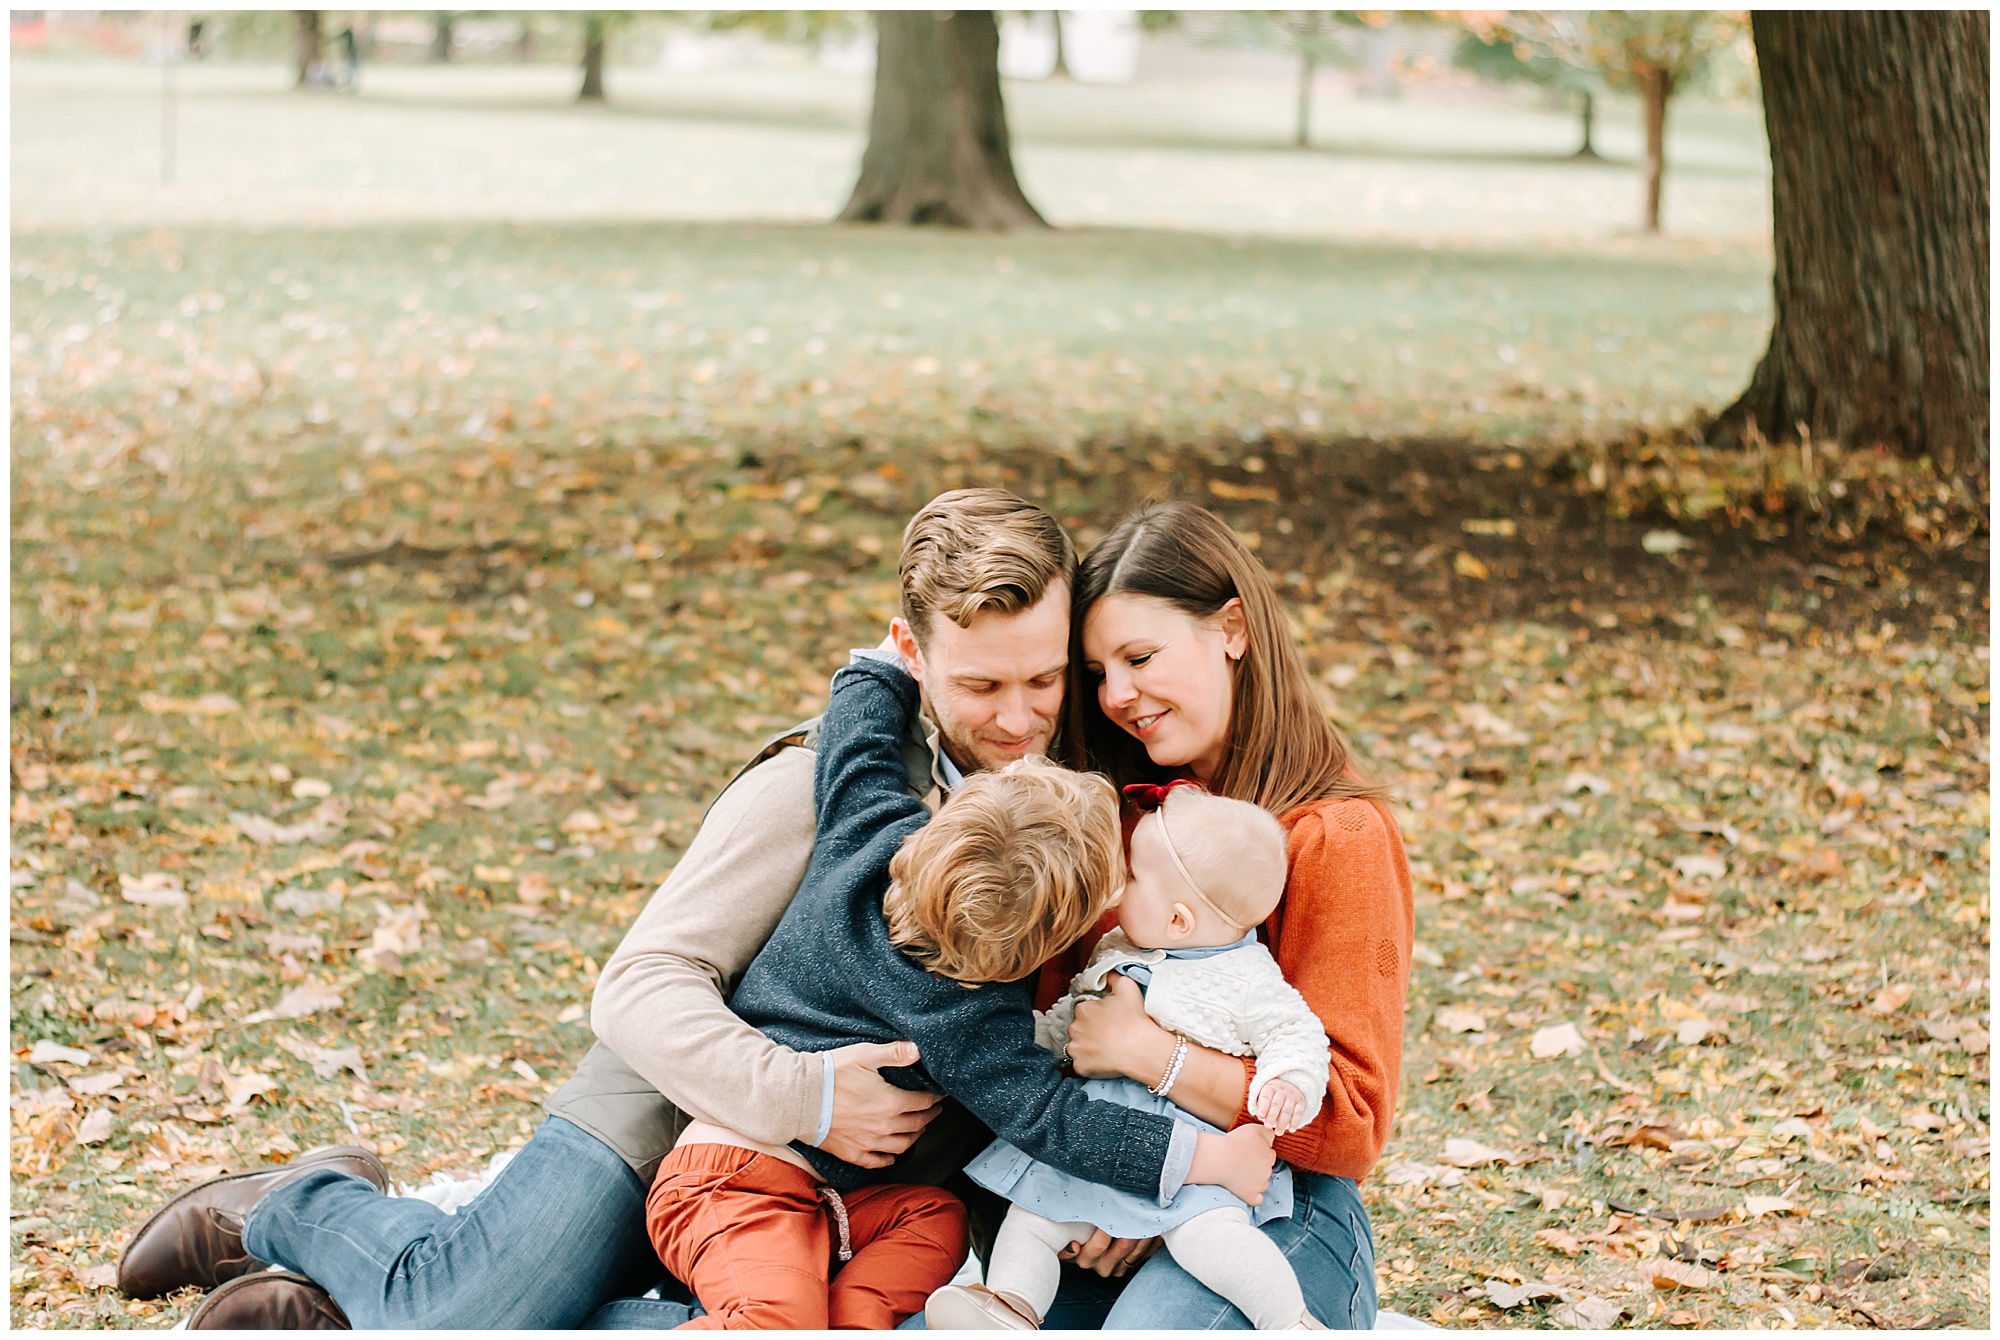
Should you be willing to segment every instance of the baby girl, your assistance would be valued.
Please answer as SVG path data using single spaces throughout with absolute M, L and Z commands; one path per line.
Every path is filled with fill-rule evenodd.
M 1257 1060 L 1247 1108 L 1276 1135 L 1300 1128 L 1316 1116 L 1329 1079 L 1330 1051 L 1322 1023 L 1284 977 L 1253 929 L 1270 915 L 1283 894 L 1287 870 L 1285 831 L 1269 813 L 1251 804 L 1210 795 L 1191 781 L 1126 787 L 1126 797 L 1146 813 L 1131 834 L 1129 878 L 1118 906 L 1119 928 L 1104 935 L 1069 993 L 1038 1019 L 1038 1042 L 1062 1054 L 1077 998 L 1106 994 L 1109 974 L 1122 972 L 1142 986 L 1147 1013 L 1181 1040 L 1163 1075 L 1151 1087 L 1126 1079 L 1088 1081 L 1088 1095 L 1215 1129 L 1170 1102 L 1189 1042 Z M 1221 1186 L 1188 1185 L 1167 1205 L 1058 1170 L 998 1140 L 966 1168 L 971 1178 L 1013 1202 L 993 1247 L 986 1285 L 950 1286 L 932 1295 L 925 1312 L 930 1329 L 1036 1329 L 1056 1295 L 1061 1250 L 1101 1229 L 1116 1238 L 1161 1237 L 1176 1263 L 1244 1313 L 1258 1329 L 1324 1329 L 1307 1311 L 1298 1281 L 1281 1251 L 1256 1225 L 1291 1213 L 1291 1169 L 1279 1163 L 1262 1203 L 1253 1209 Z

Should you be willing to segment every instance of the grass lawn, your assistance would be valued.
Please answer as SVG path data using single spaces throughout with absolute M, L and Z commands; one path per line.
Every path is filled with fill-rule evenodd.
M 1987 1324 L 1988 542 L 1983 522 L 1919 476 L 1858 454 L 1737 465 L 1681 446 L 1668 429 L 1742 384 L 1763 339 L 1766 262 L 1699 242 L 1514 251 L 1104 230 L 992 239 L 774 225 L 429 226 L 16 232 L 12 286 L 12 1320 L 17 1326 L 169 1325 L 193 1300 L 128 1304 L 104 1287 L 118 1244 L 164 1196 L 198 1176 L 340 1138 L 371 1141 L 403 1183 L 475 1166 L 528 1135 L 541 1098 L 586 1049 L 593 978 L 725 779 L 761 733 L 814 711 L 846 647 L 876 641 L 895 603 L 894 548 L 909 509 L 951 483 L 1002 482 L 1045 501 L 1086 543 L 1143 496 L 1200 497 L 1250 537 L 1283 586 L 1330 706 L 1398 797 L 1420 901 L 1399 1124 L 1369 1186 L 1385 1305 L 1457 1326 L 1621 1317 L 1631 1326 Z

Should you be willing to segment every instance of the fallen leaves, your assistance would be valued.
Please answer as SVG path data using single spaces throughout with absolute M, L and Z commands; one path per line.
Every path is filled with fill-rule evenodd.
M 275 909 L 301 916 L 312 916 L 339 908 L 344 901 L 344 891 L 336 889 L 315 889 L 299 887 L 282 890 L 273 896 L 272 905 Z
M 214 717 L 241 711 L 241 704 L 228 694 L 217 692 L 205 693 L 193 698 L 177 698 L 152 692 L 144 692 L 139 699 L 142 709 L 155 715 L 182 714 L 200 717 Z
M 1551 1309 L 1549 1315 L 1551 1321 L 1564 1329 L 1607 1330 L 1623 1316 L 1625 1310 L 1621 1305 L 1595 1295 L 1587 1295 L 1575 1301 L 1563 1303 Z
M 308 982 L 284 992 L 272 1008 L 256 1011 L 243 1017 L 242 1022 L 247 1025 L 271 1020 L 300 1018 L 324 1011 L 341 1008 L 344 999 L 338 991 L 324 985 Z
M 1446 1139 L 1440 1158 L 1443 1163 L 1459 1168 L 1471 1169 L 1494 1164 L 1510 1165 L 1519 1164 L 1525 1161 L 1519 1154 L 1491 1147 L 1474 1140 L 1463 1138 Z
M 1445 1033 L 1482 1033 L 1487 1027 L 1485 1016 L 1480 1012 L 1460 1007 L 1444 1007 L 1434 1013 L 1432 1027 L 1438 1031 Z
M 892 614 L 898 519 L 946 483 L 998 483 L 1048 504 L 1084 545 L 1146 491 L 1196 493 L 1258 541 L 1312 675 L 1331 690 L 1360 762 L 1393 790 L 1415 877 L 1417 961 L 1397 1133 L 1364 1193 L 1387 1258 L 1415 1263 L 1385 1282 L 1385 1304 L 1418 1315 L 1450 1284 L 1452 1325 L 1535 1309 L 1567 1325 L 1656 1324 L 1655 1293 L 1719 1326 L 1776 1320 L 1746 1265 L 1728 1286 L 1598 1296 L 1664 1251 L 1707 1271 L 1754 1234 L 1783 1262 L 1839 1227 L 1951 1233 L 1918 1276 L 1938 1288 L 1980 1236 L 1985 1205 L 1923 1199 L 1933 1185 L 1982 1190 L 1985 1062 L 1984 564 L 1884 544 L 1750 540 L 1761 520 L 1700 522 L 1667 506 L 1736 464 L 1643 442 L 1578 451 L 1572 474 L 1530 448 L 1521 467 L 1410 443 L 1338 451 L 1265 423 L 1253 472 L 1233 418 L 1214 442 L 1124 421 L 1152 411 L 1135 395 L 1102 437 L 1061 406 L 1017 428 L 1031 447 L 993 447 L 1013 401 L 907 448 L 866 400 L 794 441 L 768 425 L 793 392 L 694 402 L 732 383 L 725 325 L 708 321 L 709 383 L 668 358 L 597 384 L 593 328 L 506 355 L 566 369 L 547 404 L 469 375 L 427 390 L 351 348 L 359 372 L 318 447 L 297 417 L 330 393 L 310 358 L 353 335 L 299 343 L 307 362 L 245 377 L 238 412 L 211 409 L 229 378 L 192 360 L 179 406 L 112 404 L 26 357 L 16 460 L 15 1035 L 17 1200 L 107 1244 L 179 1181 L 144 1164 L 210 1168 L 295 1140 L 409 1141 L 411 1163 L 504 1147 L 588 1040 L 589 982 L 723 781 L 760 738 L 817 710 L 828 670 Z M 110 454 L 113 413 L 131 435 L 211 444 L 212 472 Z M 119 871 L 178 879 L 184 909 L 127 905 Z M 1489 1261 L 1549 1265 L 1497 1296 L 1473 1282 Z M 247 307 L 269 269 L 303 263 L 248 237 Z M 484 328 L 470 307 L 409 338 L 449 344 Z M 79 1151 L 72 1134 L 93 1105 L 114 1113 L 110 1137 Z M 1750 1213 L 1738 1196 L 1790 1187 L 1802 1172 L 1789 1212 Z M 1858 1008 L 1891 981 L 1915 990 L 1890 1014 Z M 1647 558 L 1640 535 L 1669 524 L 1687 543 Z M 338 830 L 310 832 L 336 797 L 348 810 Z M 1215 416 L 1240 409 L 1196 373 Z M 1724 493 L 1762 507 L 1751 473 Z M 1944 1311 L 1919 1295 L 1893 1321 Z
M 231 811 L 228 816 L 230 822 L 248 840 L 261 845 L 289 845 L 309 841 L 319 841 L 339 831 L 346 822 L 346 806 L 334 798 L 321 802 L 307 819 L 292 824 L 281 824 L 267 817 L 240 811 Z
M 1641 1261 L 1638 1266 L 1638 1277 L 1642 1285 L 1658 1291 L 1683 1290 L 1703 1290 L 1714 1286 L 1720 1278 L 1716 1272 L 1685 1262 L 1659 1256 Z
M 1575 1256 L 1582 1250 L 1582 1246 L 1574 1235 L 1566 1230 L 1558 1228 L 1546 1228 L 1534 1232 L 1534 1241 L 1566 1256 Z
M 1766 1215 L 1797 1214 L 1800 1208 L 1789 1198 L 1782 1196 L 1747 1196 L 1743 1206 L 1743 1212 L 1746 1218 L 1754 1219 Z
M 1587 1048 L 1587 1043 L 1573 1023 L 1566 1022 L 1559 1024 L 1537 1029 L 1530 1040 L 1530 1054 L 1538 1059 L 1546 1059 L 1562 1056 L 1575 1057 L 1583 1055 Z
M 115 1264 L 74 1268 L 72 1272 L 75 1279 L 86 1287 L 95 1290 L 110 1290 L 116 1288 L 118 1272 Z
M 1884 1016 L 1893 1014 L 1904 1007 L 1914 995 L 1914 987 L 1907 983 L 1894 983 L 1880 989 L 1870 1000 L 1866 1008 L 1868 1013 Z
M 186 908 L 189 904 L 189 897 L 179 877 L 163 872 L 150 872 L 137 877 L 124 874 L 119 875 L 121 897 L 126 902 L 140 906 L 155 907 Z
M 365 1084 L 369 1081 L 359 1047 L 330 1048 L 308 1042 L 293 1035 L 285 1035 L 276 1039 L 277 1046 L 308 1063 L 318 1078 L 331 1079 L 343 1069 L 350 1071 Z

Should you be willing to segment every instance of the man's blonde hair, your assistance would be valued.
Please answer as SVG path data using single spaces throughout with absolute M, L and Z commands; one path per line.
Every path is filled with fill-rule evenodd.
M 1055 580 L 1072 586 L 1078 564 L 1074 547 L 1060 524 L 1042 508 L 1003 489 L 973 488 L 943 492 L 917 512 L 905 529 L 899 563 L 902 614 L 920 645 L 928 641 L 934 615 L 940 615 L 965 628 L 982 612 L 1018 613 L 1035 605 Z
M 1074 772 L 1036 758 L 1020 760 L 997 772 L 975 774 L 957 788 L 933 820 L 908 838 L 890 863 L 891 884 L 883 900 L 892 942 L 924 967 L 969 985 L 1013 981 L 1026 976 L 1079 938 L 1102 917 L 1124 885 L 1124 865 L 1117 799 L 1109 782 L 1100 775 Z

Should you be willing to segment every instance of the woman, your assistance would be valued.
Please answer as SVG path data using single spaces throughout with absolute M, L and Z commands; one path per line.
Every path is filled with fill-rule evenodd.
M 1315 1122 L 1277 1141 L 1278 1154 L 1293 1165 L 1299 1192 L 1293 1217 L 1264 1225 L 1292 1262 L 1313 1314 L 1331 1328 L 1372 1328 L 1376 1311 L 1372 1236 L 1356 1185 L 1378 1158 L 1388 1135 L 1400 1070 L 1403 1012 L 1413 935 L 1412 888 L 1401 837 L 1377 790 L 1355 775 L 1343 737 L 1322 712 L 1268 576 L 1227 526 L 1200 507 L 1179 503 L 1145 507 L 1115 528 L 1081 565 L 1073 598 L 1069 734 L 1089 767 L 1107 772 L 1117 784 L 1194 777 L 1219 795 L 1256 802 L 1278 815 L 1288 831 L 1289 872 L 1284 899 L 1261 931 L 1286 975 L 1325 1023 L 1334 1059 L 1327 1097 Z M 1122 977 L 1112 997 L 1078 1007 L 1068 1052 L 1079 1075 L 1159 1082 L 1172 1061 L 1178 1040 L 1147 1017 L 1138 988 Z M 1104 1323 L 1107 1329 L 1249 1328 L 1245 1317 L 1161 1254 L 1137 1269 Z M 1225 1129 L 1243 1121 L 1251 1067 L 1239 1058 L 1191 1045 L 1174 1086 L 1175 1102 Z

